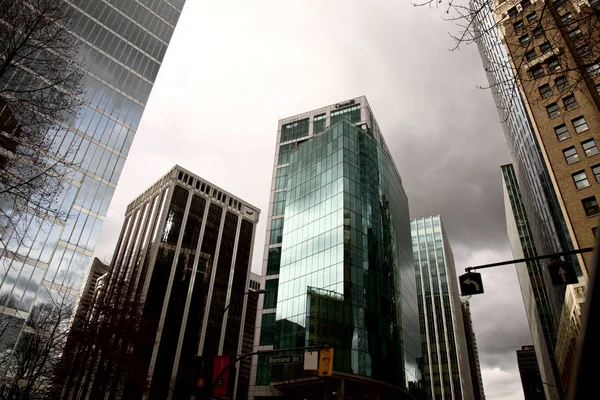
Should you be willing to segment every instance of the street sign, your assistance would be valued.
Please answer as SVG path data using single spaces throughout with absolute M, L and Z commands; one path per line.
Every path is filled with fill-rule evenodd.
M 481 273 L 469 272 L 459 276 L 461 292 L 462 296 L 467 296 L 480 294 L 484 293 L 484 290 L 482 282 Z
M 568 262 L 564 261 L 553 261 L 548 267 L 552 282 L 554 286 L 578 283 L 578 279 L 574 268 L 572 264 Z
M 332 376 L 333 364 L 333 358 L 334 350 L 335 349 L 331 348 L 320 349 L 318 376 Z
M 303 363 L 304 361 L 303 355 L 291 355 L 289 356 L 271 356 L 267 357 L 266 362 L 268 364 L 296 364 Z

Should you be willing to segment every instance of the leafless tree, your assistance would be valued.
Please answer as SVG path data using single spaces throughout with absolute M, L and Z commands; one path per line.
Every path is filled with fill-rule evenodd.
M 12 248 L 21 243 L 27 234 L 27 226 L 32 218 L 65 218 L 64 212 L 56 200 L 63 189 L 62 179 L 72 172 L 75 152 L 78 146 L 77 137 L 67 133 L 66 128 L 77 112 L 81 103 L 82 80 L 77 41 L 68 29 L 69 17 L 63 0 L 0 0 L 0 251 Z
M 3 369 L 0 381 L 0 399 L 4 400 L 47 399 L 52 385 L 53 372 L 61 357 L 68 333 L 75 300 L 73 296 L 59 291 L 46 289 L 45 295 L 40 296 L 45 300 L 38 302 L 33 306 L 24 326 L 22 320 L 3 315 L 0 324 L 0 365 Z
M 51 398 L 77 399 L 82 398 L 91 398 L 95 395 L 107 395 L 111 398 L 122 396 L 126 381 L 137 392 L 144 393 L 147 389 L 145 361 L 139 356 L 138 347 L 151 347 L 156 329 L 155 325 L 143 317 L 143 304 L 125 293 L 130 285 L 126 279 L 112 284 L 109 292 L 105 275 L 104 282 L 98 283 L 95 295 L 90 307 L 76 318 L 71 331 L 63 360 L 55 375 L 55 387 Z
M 443 10 L 446 20 L 453 23 L 455 27 L 450 35 L 453 40 L 451 50 L 457 50 L 466 45 L 483 42 L 503 44 L 511 57 L 504 59 L 489 59 L 485 66 L 487 74 L 494 74 L 495 78 L 486 88 L 502 92 L 503 95 L 516 101 L 520 101 L 519 97 L 512 95 L 520 90 L 525 92 L 529 100 L 541 95 L 528 96 L 538 91 L 540 77 L 544 76 L 564 98 L 575 92 L 581 92 L 600 112 L 600 96 L 593 79 L 600 72 L 597 68 L 600 62 L 600 22 L 597 9 L 600 5 L 597 0 L 584 1 L 575 3 L 569 0 L 426 0 L 413 4 L 418 7 L 430 6 Z M 534 47 L 534 39 L 544 38 L 543 46 Z M 554 85 L 554 81 L 564 78 L 567 83 Z M 533 68 L 534 64 L 540 65 L 543 69 Z M 504 106 L 510 108 L 512 103 Z

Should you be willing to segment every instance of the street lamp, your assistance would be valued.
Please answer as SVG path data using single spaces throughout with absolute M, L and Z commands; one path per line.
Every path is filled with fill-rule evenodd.
M 263 289 L 259 289 L 259 290 L 246 291 L 241 298 L 243 299 L 246 295 L 251 294 L 259 295 L 267 292 Z M 222 323 L 223 321 L 224 315 L 225 313 L 229 308 L 232 303 L 231 300 L 224 308 L 222 311 L 221 320 Z

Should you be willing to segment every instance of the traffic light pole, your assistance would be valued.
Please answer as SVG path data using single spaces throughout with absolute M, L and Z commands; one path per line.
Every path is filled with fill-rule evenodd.
M 525 258 L 505 261 L 494 263 L 465 268 L 465 272 L 470 272 L 475 270 L 482 269 L 490 268 L 499 266 L 515 264 L 517 263 L 534 261 L 546 259 L 557 259 L 562 256 L 566 256 L 590 252 L 594 251 L 594 247 L 589 247 L 591 248 L 586 248 L 556 253 L 539 256 Z
M 263 354 L 299 351 L 304 350 L 318 350 L 332 347 L 331 346 L 325 345 L 320 345 L 318 346 L 310 346 L 293 348 L 270 350 L 264 350 L 247 353 L 239 356 L 232 362 L 228 365 L 218 374 L 216 378 L 210 380 L 207 389 L 209 396 L 211 396 L 215 383 L 219 381 L 222 377 L 226 371 L 228 371 L 231 367 L 236 365 L 239 361 L 245 358 L 255 355 L 263 355 Z

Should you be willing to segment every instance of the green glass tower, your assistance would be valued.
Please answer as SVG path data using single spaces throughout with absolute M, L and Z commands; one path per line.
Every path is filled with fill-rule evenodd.
M 399 175 L 365 98 L 361 97 L 280 121 L 279 144 L 275 166 L 263 276 L 266 293 L 259 312 L 255 349 L 287 349 L 315 345 L 331 345 L 334 349 L 333 377 L 318 382 L 301 364 L 269 365 L 266 357 L 256 357 L 254 379 L 249 398 L 288 395 L 290 390 L 310 397 L 313 389 L 340 394 L 340 387 L 367 395 L 377 394 L 382 398 L 398 398 L 421 379 L 416 361 L 421 355 L 415 272 L 413 266 L 408 201 Z

